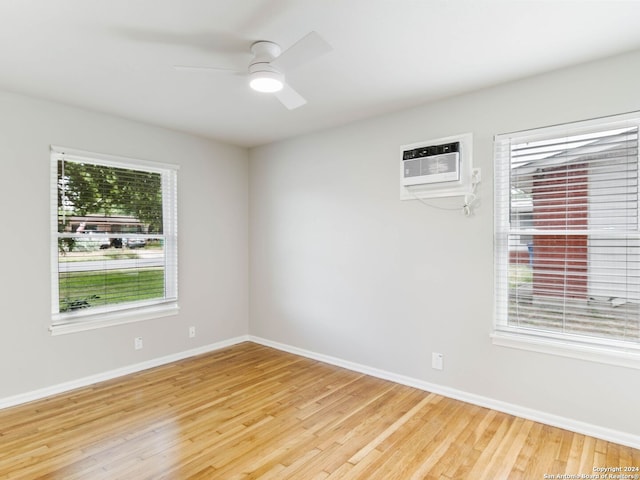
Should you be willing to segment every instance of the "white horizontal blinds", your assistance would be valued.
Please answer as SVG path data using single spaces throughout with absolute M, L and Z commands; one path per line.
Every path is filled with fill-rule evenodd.
M 511 148 L 511 184 L 515 194 L 524 193 L 523 199 L 536 201 L 536 217 L 535 228 L 541 230 L 585 230 L 588 215 L 592 217 L 592 223 L 600 219 L 600 225 L 610 229 L 637 230 L 637 155 L 638 133 L 637 127 L 633 127 L 531 142 L 513 144 Z M 517 223 L 532 212 L 520 209 L 512 212 L 511 221 Z
M 128 168 L 102 160 L 93 162 L 89 159 L 68 157 L 61 153 L 57 159 L 57 284 L 58 301 L 56 313 L 76 315 L 86 313 L 115 310 L 176 299 L 177 253 L 175 246 L 176 225 L 176 172 L 171 170 L 137 168 Z M 166 210 L 165 203 L 173 205 L 172 209 Z M 58 321 L 65 322 L 64 314 Z M 167 247 L 172 244 L 168 256 Z
M 178 250 L 178 246 L 177 242 L 178 236 L 177 207 L 177 172 L 174 170 L 163 171 L 162 180 L 163 204 L 165 265 L 165 295 L 166 299 L 177 300 L 178 292 L 178 278 L 177 274 Z
M 512 209 L 517 210 L 527 208 L 530 202 L 529 197 L 524 193 L 515 192 L 512 199 L 510 183 L 510 154 L 511 140 L 509 136 L 496 136 L 494 143 L 494 269 L 495 295 L 495 323 L 496 329 L 505 328 L 509 322 L 509 309 L 510 299 L 517 306 L 521 286 L 526 293 L 531 271 L 526 260 L 528 256 L 526 238 L 520 248 L 520 252 L 512 254 L 509 252 L 516 250 L 516 246 L 509 247 L 510 233 L 510 213 Z M 510 261 L 510 255 L 525 255 L 525 260 L 521 262 L 516 258 Z M 520 263 L 524 263 L 521 267 Z
M 574 124 L 537 131 L 496 137 L 496 218 L 496 245 L 498 276 L 504 279 L 499 291 L 497 306 L 500 327 L 560 335 L 640 343 L 639 307 L 640 303 L 640 243 L 638 231 L 638 121 L 626 121 L 599 125 Z

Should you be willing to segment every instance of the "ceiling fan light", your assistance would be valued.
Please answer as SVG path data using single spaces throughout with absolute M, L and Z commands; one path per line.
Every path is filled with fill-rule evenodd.
M 284 85 L 284 75 L 277 72 L 269 71 L 259 71 L 250 73 L 250 87 L 255 91 L 267 93 L 271 93 L 281 91 Z

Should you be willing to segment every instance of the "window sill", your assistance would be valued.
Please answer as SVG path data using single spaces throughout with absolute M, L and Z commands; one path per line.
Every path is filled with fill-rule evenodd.
M 574 342 L 558 338 L 530 335 L 501 331 L 495 331 L 491 335 L 492 341 L 494 345 L 554 355 L 629 368 L 640 369 L 640 350 L 630 348 L 596 345 Z
M 58 321 L 61 323 L 55 323 L 48 328 L 53 336 L 73 333 L 141 321 L 175 315 L 180 311 L 177 302 L 166 303 L 125 310 L 97 313 L 90 315 L 83 315 L 75 317 L 65 316 L 65 320 L 61 322 L 59 316 L 53 318 L 54 322 Z

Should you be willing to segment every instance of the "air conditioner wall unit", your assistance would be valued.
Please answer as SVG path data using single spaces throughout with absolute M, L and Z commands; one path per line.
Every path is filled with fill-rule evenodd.
M 401 146 L 400 165 L 400 196 L 402 200 L 464 195 L 471 190 L 472 172 L 472 133 L 452 136 L 419 142 Z

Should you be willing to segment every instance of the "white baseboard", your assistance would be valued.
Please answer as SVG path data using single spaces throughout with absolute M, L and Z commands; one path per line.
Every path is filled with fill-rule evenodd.
M 255 336 L 249 335 L 248 340 L 252 342 L 340 367 L 422 390 L 512 415 L 578 433 L 638 449 L 640 449 L 640 438 L 636 435 L 575 420 L 513 404 L 459 390 L 382 370 L 330 356 L 306 350 Z
M 135 364 L 63 383 L 8 397 L 0 398 L 0 409 L 6 408 L 26 403 L 91 385 L 97 383 L 174 362 L 187 358 L 225 348 L 242 342 L 249 341 L 249 336 L 240 336 L 200 347 Z
M 0 398 L 0 409 L 26 403 L 112 379 L 217 350 L 248 341 L 358 372 L 441 395 L 447 397 L 556 427 L 638 449 L 640 449 L 640 438 L 636 435 L 582 422 L 486 397 L 401 375 L 292 346 L 250 335 L 244 335 L 196 348 L 71 381 L 9 397 Z

